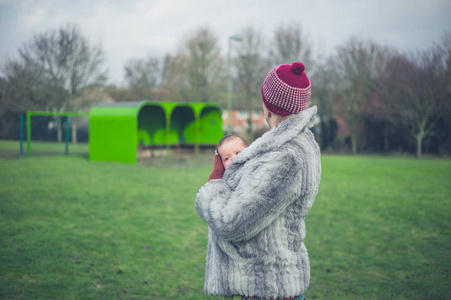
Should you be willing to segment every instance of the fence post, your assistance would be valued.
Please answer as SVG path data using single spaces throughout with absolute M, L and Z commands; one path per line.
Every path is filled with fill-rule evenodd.
M 200 126 L 200 111 L 199 114 L 195 116 L 195 157 L 199 157 L 200 153 Z
M 20 157 L 24 156 L 23 155 L 23 114 L 21 114 L 20 117 Z
M 30 112 L 27 112 L 27 156 L 30 156 L 31 152 L 31 116 Z
M 68 155 L 68 151 L 69 137 L 70 128 L 69 127 L 69 116 L 66 116 L 66 139 L 65 139 L 66 141 L 65 154 Z

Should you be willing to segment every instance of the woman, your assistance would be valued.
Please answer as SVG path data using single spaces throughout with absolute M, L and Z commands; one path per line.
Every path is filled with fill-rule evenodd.
M 311 92 L 311 83 L 304 71 L 304 65 L 299 62 L 291 65 L 281 65 L 271 70 L 267 75 L 262 87 L 263 108 L 270 130 L 241 152 L 230 164 L 220 179 L 211 180 L 200 189 L 196 197 L 195 210 L 209 226 L 207 259 L 204 292 L 213 296 L 222 296 L 237 299 L 302 299 L 310 281 L 310 268 L 307 250 L 303 242 L 305 235 L 305 218 L 312 205 L 317 194 L 321 175 L 320 150 L 310 129 L 317 111 L 316 107 L 307 108 Z

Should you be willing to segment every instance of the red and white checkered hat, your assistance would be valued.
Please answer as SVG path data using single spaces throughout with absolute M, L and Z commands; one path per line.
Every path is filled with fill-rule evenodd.
M 311 83 L 304 71 L 305 67 L 301 62 L 295 62 L 291 65 L 280 65 L 269 72 L 265 79 L 261 89 L 263 101 L 268 110 L 274 113 L 285 116 L 297 113 L 303 110 L 307 109 L 311 94 Z

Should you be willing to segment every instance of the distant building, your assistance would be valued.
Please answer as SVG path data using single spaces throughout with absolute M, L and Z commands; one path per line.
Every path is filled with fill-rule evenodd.
M 265 130 L 269 129 L 266 123 L 262 110 L 252 109 L 253 110 L 245 109 L 232 109 L 232 128 L 233 132 L 244 135 L 247 133 L 248 127 L 248 119 L 251 118 L 252 124 L 252 131 L 255 133 Z M 223 109 L 222 115 L 223 125 L 223 129 L 225 133 L 228 127 L 229 122 L 228 113 L 227 109 Z
M 249 116 L 252 118 L 252 124 L 253 138 L 260 135 L 270 129 L 266 122 L 263 114 L 263 110 L 255 109 L 250 110 L 248 109 L 232 109 L 232 128 L 233 132 L 247 137 L 248 123 Z M 223 131 L 227 133 L 228 123 L 228 113 L 227 109 L 223 108 L 222 114 L 223 126 Z M 313 123 L 316 131 L 319 131 L 319 126 L 320 120 L 319 116 L 315 116 Z

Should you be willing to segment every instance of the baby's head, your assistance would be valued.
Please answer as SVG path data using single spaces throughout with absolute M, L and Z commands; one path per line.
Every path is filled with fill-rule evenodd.
M 237 135 L 225 135 L 219 142 L 217 146 L 217 151 L 225 169 L 227 169 L 228 166 L 241 151 L 248 146 L 247 141 L 243 138 Z

